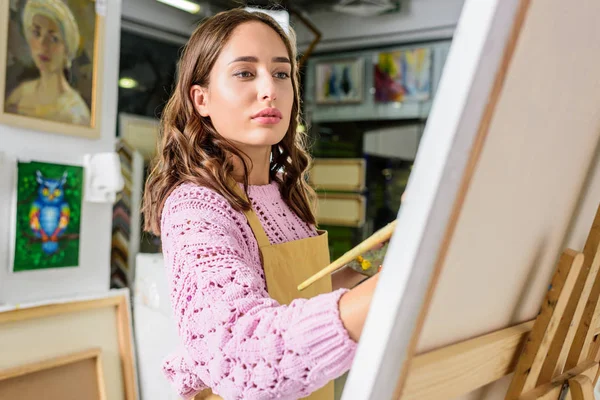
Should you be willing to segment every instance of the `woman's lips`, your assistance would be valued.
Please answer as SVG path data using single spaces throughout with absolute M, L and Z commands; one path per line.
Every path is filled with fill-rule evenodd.
M 255 121 L 260 124 L 264 124 L 269 125 L 280 123 L 281 119 L 282 118 L 269 116 L 270 117 L 264 116 L 260 116 L 262 117 L 257 117 L 253 118 L 253 121 Z
M 48 62 L 50 61 L 50 57 L 42 54 L 38 55 L 38 58 L 43 62 Z
M 279 123 L 283 116 L 279 109 L 272 107 L 267 107 L 256 113 L 252 116 L 252 120 L 253 120 L 260 124 L 271 125 Z

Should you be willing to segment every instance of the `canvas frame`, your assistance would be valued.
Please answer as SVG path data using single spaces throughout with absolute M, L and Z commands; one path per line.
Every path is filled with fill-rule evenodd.
M 4 370 L 0 370 L 0 382 L 4 380 L 10 379 L 38 372 L 60 367 L 85 360 L 92 359 L 95 365 L 96 374 L 98 386 L 98 398 L 101 400 L 106 400 L 106 394 L 103 369 L 102 364 L 102 358 L 101 349 L 95 348 L 88 350 L 44 360 Z
M 365 98 L 365 67 L 366 63 L 364 57 L 356 56 L 358 57 L 351 57 L 340 59 L 325 59 L 317 61 L 314 66 L 315 70 L 315 103 L 319 105 L 333 105 L 356 104 L 361 104 Z M 339 64 L 341 63 L 352 63 L 356 65 L 359 71 L 359 85 L 358 94 L 355 99 L 343 100 L 332 100 L 322 99 L 319 93 L 319 83 L 321 77 L 319 67 L 325 65 Z
M 9 113 L 5 112 L 6 69 L 8 45 L 7 39 L 0 40 L 0 124 L 3 124 L 33 131 L 72 136 L 90 139 L 98 139 L 101 135 L 103 84 L 104 58 L 105 48 L 105 18 L 96 12 L 94 42 L 94 61 L 92 85 L 92 98 L 90 110 L 90 126 L 85 126 L 60 122 Z M 8 38 L 9 18 L 9 11 L 10 1 L 6 0 L 0 7 L 0 38 Z
M 348 191 L 349 192 L 361 192 L 365 190 L 366 186 L 366 162 L 364 158 L 355 158 L 351 159 L 345 158 L 315 158 L 309 172 L 308 183 L 317 190 Z M 349 174 L 343 177 L 348 179 L 344 182 L 331 183 L 331 175 L 337 178 L 341 174 Z M 326 180 L 320 180 L 324 176 L 329 178 Z
M 366 216 L 366 199 L 364 195 L 351 193 L 317 193 L 317 220 L 319 225 L 326 225 L 352 227 L 360 227 L 364 225 Z M 326 202 L 331 209 L 331 204 L 336 204 L 338 210 L 344 209 L 344 206 L 348 207 L 349 206 L 355 210 L 355 214 L 346 216 L 339 215 L 335 216 L 327 215 L 323 213 L 322 208 Z
M 124 113 L 119 113 L 118 117 L 119 131 L 119 137 L 120 137 L 143 156 L 145 163 L 150 161 L 156 156 L 156 144 L 159 139 L 160 121 L 155 118 Z
M 41 319 L 48 317 L 67 315 L 100 309 L 110 309 L 115 311 L 119 353 L 122 368 L 124 387 L 124 399 L 129 400 L 136 400 L 138 396 L 132 329 L 130 315 L 129 290 L 112 291 L 108 296 L 68 301 L 57 302 L 46 304 L 32 305 L 28 307 L 15 306 L 7 310 L 0 309 L 0 331 L 4 324 Z

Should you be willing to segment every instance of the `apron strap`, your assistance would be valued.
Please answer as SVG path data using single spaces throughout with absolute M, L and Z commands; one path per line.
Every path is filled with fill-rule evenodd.
M 254 211 L 251 209 L 243 212 L 246 217 L 260 248 L 270 246 L 270 242 L 258 217 Z
M 246 217 L 256 239 L 258 243 L 259 248 L 270 246 L 270 242 L 258 217 L 251 207 L 249 210 L 243 211 Z M 230 182 L 233 189 L 241 196 L 246 199 L 248 198 L 245 193 L 236 181 L 230 178 Z

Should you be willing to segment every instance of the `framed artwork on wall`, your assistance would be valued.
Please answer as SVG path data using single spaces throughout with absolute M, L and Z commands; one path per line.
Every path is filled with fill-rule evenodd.
M 37 162 L 17 162 L 16 205 L 13 217 L 13 248 L 10 266 L 13 272 L 69 267 L 79 266 L 80 231 L 84 173 L 82 167 L 67 165 Z
M 100 134 L 101 99 L 104 31 L 103 17 L 96 13 L 96 0 L 6 0 L 0 6 L 0 123 L 38 131 L 92 138 L 98 138 Z
M 364 83 L 364 59 L 360 57 L 340 60 L 323 61 L 316 64 L 316 104 L 334 104 L 359 103 L 363 101 Z
M 375 102 L 399 102 L 424 101 L 429 99 L 431 94 L 431 70 L 432 60 L 431 49 L 425 48 L 410 49 L 385 52 L 381 52 L 375 55 L 374 64 L 374 72 Z

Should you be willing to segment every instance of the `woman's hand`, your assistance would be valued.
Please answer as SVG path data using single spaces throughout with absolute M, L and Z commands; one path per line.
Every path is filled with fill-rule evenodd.
M 373 294 L 378 282 L 380 272 L 382 268 L 383 259 L 388 248 L 389 240 L 376 246 L 364 254 L 361 258 L 354 261 L 332 276 L 332 283 L 336 281 L 335 274 L 344 274 L 340 276 L 351 276 L 348 271 L 352 271 L 357 275 L 354 279 L 358 280 L 359 284 L 343 295 L 340 299 L 339 303 L 340 317 L 351 338 L 355 341 L 359 340 L 370 305 Z M 364 274 L 371 277 L 364 279 Z M 342 282 L 341 278 L 338 282 Z
M 341 296 L 339 303 L 340 318 L 351 339 L 358 343 L 370 305 L 373 294 L 378 282 L 379 276 L 377 272 L 373 277 L 369 278 L 363 283 L 362 283 Z
M 343 288 L 351 289 L 363 281 L 380 271 L 384 256 L 387 250 L 388 241 L 384 241 L 386 242 L 380 243 L 364 254 L 335 272 L 331 275 L 332 283 L 332 290 Z

